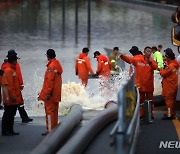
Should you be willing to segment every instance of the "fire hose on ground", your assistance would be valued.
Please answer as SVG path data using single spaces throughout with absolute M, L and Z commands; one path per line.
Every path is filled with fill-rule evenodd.
M 87 124 L 80 128 L 80 130 L 69 140 L 68 141 L 57 153 L 58 154 L 78 154 L 83 152 L 83 151 L 98 132 L 111 122 L 116 119 L 117 119 L 117 107 L 116 103 L 113 103 L 113 100 L 112 102 L 105 106 L 108 108 L 102 111 L 88 122 Z
M 51 154 L 56 153 L 59 148 L 63 144 L 65 139 L 67 139 L 68 136 L 72 131 L 76 125 L 80 122 L 82 118 L 83 112 L 82 106 L 78 104 L 76 104 L 72 106 L 70 113 L 66 116 L 65 116 L 61 122 L 58 126 L 58 127 L 51 131 L 46 137 L 31 153 L 32 154 Z

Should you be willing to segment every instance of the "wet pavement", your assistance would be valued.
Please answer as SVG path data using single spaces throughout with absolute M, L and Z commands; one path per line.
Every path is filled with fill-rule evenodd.
M 16 116 L 15 118 L 14 129 L 15 132 L 19 132 L 20 134 L 21 135 L 9 136 L 3 136 L 0 134 L 0 153 L 3 154 L 28 154 L 30 153 L 42 142 L 45 137 L 45 136 L 40 135 L 45 132 L 45 117 L 30 117 L 33 118 L 33 122 L 26 123 L 22 123 L 21 120 L 21 118 Z M 79 124 L 79 128 L 84 125 L 100 111 L 86 111 L 88 112 L 84 112 L 83 117 L 83 121 L 82 119 L 80 126 Z M 60 117 L 59 118 L 59 122 L 62 120 L 63 116 L 62 116 Z M 0 131 L 1 133 L 1 118 L 0 120 Z
M 33 122 L 30 122 L 26 124 L 22 123 L 21 124 L 21 119 L 18 117 L 15 118 L 14 131 L 21 133 L 19 134 L 21 135 L 9 136 L 4 136 L 0 135 L 0 153 L 3 154 L 28 154 L 42 141 L 44 137 L 40 134 L 44 132 L 45 132 L 45 118 L 43 117 L 31 117 L 33 118 Z M 1 133 L 1 128 L 0 131 Z M 0 122 L 1 123 L 1 119 Z M 1 124 L 0 125 L 1 127 Z

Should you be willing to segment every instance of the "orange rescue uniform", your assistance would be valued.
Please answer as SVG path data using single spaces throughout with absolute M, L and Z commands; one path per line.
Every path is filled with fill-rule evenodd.
M 88 54 L 83 53 L 79 54 L 79 55 L 76 60 L 75 69 L 75 70 L 78 75 L 79 79 L 81 79 L 82 83 L 82 85 L 86 86 L 88 82 L 88 75 L 89 73 L 93 74 L 94 73 L 91 67 L 90 61 L 87 55 Z
M 17 61 L 16 66 L 16 72 L 18 77 L 20 89 L 23 90 L 23 80 L 21 71 L 19 63 Z
M 3 75 L 1 76 L 0 74 L 0 85 L 7 85 L 7 80 L 5 76 Z
M 160 74 L 163 78 L 162 83 L 162 96 L 164 96 L 166 105 L 166 109 L 167 109 L 166 115 L 167 117 L 171 117 L 171 115 L 174 119 L 176 114 L 175 108 L 176 98 L 178 86 L 178 73 L 179 65 L 177 60 L 173 60 L 171 61 L 166 63 L 167 65 L 168 66 L 164 69 L 160 70 Z
M 123 60 L 130 64 L 133 64 L 135 68 L 135 83 L 137 87 L 138 89 L 139 87 L 140 97 L 140 104 L 144 103 L 145 100 L 153 100 L 154 82 L 154 70 L 156 70 L 158 66 L 156 62 L 150 56 L 149 60 L 151 63 L 150 65 L 145 59 L 144 55 L 137 55 L 132 57 L 128 56 L 127 56 L 123 54 L 123 55 L 120 56 Z M 140 107 L 140 116 L 144 116 L 144 111 L 143 107 Z M 153 102 L 150 104 L 152 104 L 151 113 L 153 117 Z
M 20 88 L 17 88 L 21 90 L 20 91 L 24 88 L 23 87 L 23 80 L 21 71 L 19 63 L 17 62 L 15 67 L 12 68 L 15 69 L 16 74 L 18 81 L 19 86 L 18 87 Z M 2 70 L 3 70 L 10 64 L 8 62 L 4 62 L 1 66 Z M 24 103 L 23 97 L 22 97 L 22 93 L 20 92 L 21 94 L 21 96 L 18 97 L 21 97 L 21 103 L 19 104 L 23 105 Z
M 99 89 L 101 92 L 102 93 L 105 89 L 109 89 L 110 87 L 110 81 L 109 83 L 110 76 L 111 64 L 107 57 L 101 54 L 98 56 L 97 57 L 98 64 L 97 68 L 96 73 L 99 74 L 100 78 Z M 109 90 L 107 94 L 107 92 L 105 93 L 104 91 L 104 95 L 109 95 Z
M 101 54 L 97 57 L 98 65 L 96 72 L 97 73 L 100 75 L 104 77 L 110 77 L 111 64 L 107 57 Z
M 15 67 L 14 67 L 9 63 L 7 61 L 6 65 L 3 66 L 3 70 L 5 75 L 7 79 L 8 84 L 7 88 L 8 88 L 9 99 L 9 103 L 5 105 L 15 105 L 22 104 L 24 103 L 22 97 L 21 90 L 19 86 L 19 82 Z M 5 102 L 4 98 L 3 101 Z M 15 100 L 13 99 L 16 98 Z
M 58 111 L 59 103 L 61 100 L 61 95 L 62 79 L 61 75 L 62 75 L 63 70 L 59 61 L 54 58 L 50 60 L 47 65 L 47 69 L 45 73 L 43 87 L 41 91 L 38 99 L 44 101 L 45 105 L 46 119 L 46 129 L 47 133 L 51 131 L 53 128 L 57 126 L 58 122 Z

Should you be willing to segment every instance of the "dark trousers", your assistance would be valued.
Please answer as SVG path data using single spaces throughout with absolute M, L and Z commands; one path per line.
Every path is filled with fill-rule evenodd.
M 29 118 L 26 111 L 25 112 L 24 105 L 18 105 L 18 109 L 20 116 L 22 119 L 22 121 L 28 120 Z
M 2 119 L 2 133 L 8 132 L 12 133 L 14 131 L 13 129 L 14 121 L 14 117 L 15 117 L 18 105 L 5 105 L 4 107 L 4 111 Z
M 0 106 L 2 103 L 2 98 L 1 89 L 1 85 L 0 87 Z

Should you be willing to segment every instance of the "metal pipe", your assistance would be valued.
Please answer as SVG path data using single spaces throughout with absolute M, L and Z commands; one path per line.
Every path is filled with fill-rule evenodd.
M 75 40 L 76 46 L 78 43 L 78 6 L 79 8 L 78 0 L 76 0 L 75 9 Z
M 56 129 L 53 129 L 46 137 L 31 153 L 32 154 L 51 154 L 56 153 L 59 148 L 61 147 L 64 142 L 64 141 L 67 137 L 72 131 L 77 124 L 79 123 L 82 118 L 83 113 L 82 106 L 78 104 L 76 104 L 72 106 L 71 111 L 69 114 L 70 115 L 65 116 L 61 122 Z
M 95 136 L 99 131 L 109 123 L 117 118 L 117 105 L 112 106 L 111 104 L 111 107 L 108 108 L 99 113 L 98 115 L 93 118 L 85 125 L 69 140 L 68 141 L 57 153 L 58 154 L 77 154 L 82 153 L 85 148 L 86 148 L 89 143 Z
M 65 22 L 66 22 L 65 18 L 66 20 L 65 15 L 65 0 L 63 0 L 62 3 L 62 39 L 64 42 L 65 38 L 65 24 L 66 26 Z
M 91 33 L 91 0 L 88 0 L 88 10 L 87 8 L 88 12 L 88 17 L 87 20 L 88 18 L 87 24 L 88 22 L 88 32 L 87 45 L 89 49 L 90 47 Z
M 90 34 L 91 30 L 91 0 L 88 0 L 88 10 L 87 8 L 88 12 L 88 34 Z

